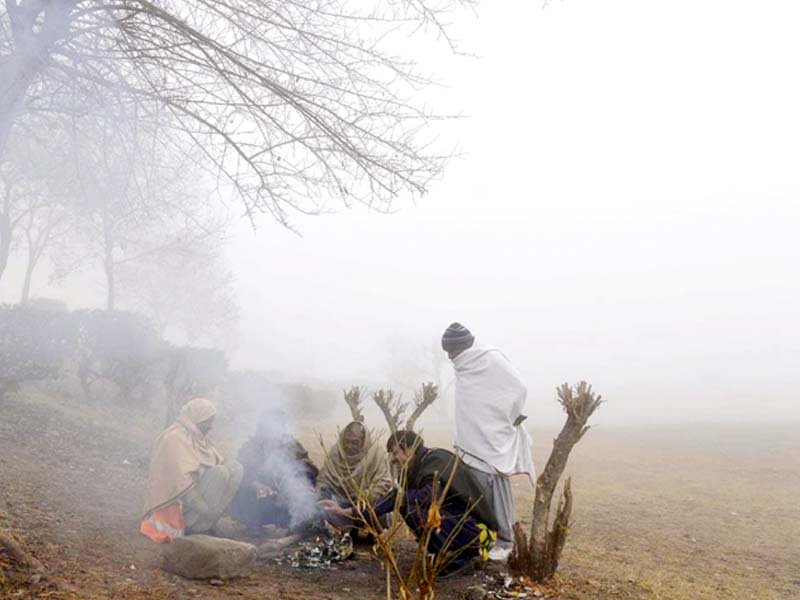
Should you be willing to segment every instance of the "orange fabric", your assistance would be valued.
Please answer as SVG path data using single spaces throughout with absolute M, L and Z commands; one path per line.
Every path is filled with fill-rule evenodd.
M 140 525 L 140 532 L 154 541 L 158 543 L 164 543 L 173 541 L 177 537 L 183 536 L 184 526 L 181 503 L 177 501 L 164 507 L 150 513 L 143 519 Z

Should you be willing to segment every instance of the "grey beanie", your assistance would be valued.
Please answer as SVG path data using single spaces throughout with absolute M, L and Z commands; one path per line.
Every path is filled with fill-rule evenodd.
M 449 353 L 457 349 L 471 346 L 474 341 L 474 337 L 469 330 L 458 322 L 453 322 L 445 331 L 442 338 L 442 346 L 443 350 Z

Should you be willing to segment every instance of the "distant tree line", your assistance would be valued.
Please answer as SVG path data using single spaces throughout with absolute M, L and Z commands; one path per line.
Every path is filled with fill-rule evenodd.
M 65 305 L 52 301 L 37 301 L 22 305 L 0 305 L 0 402 L 26 385 L 41 383 L 75 383 L 82 401 L 90 403 L 110 402 L 145 408 L 163 409 L 166 421 L 171 422 L 182 405 L 194 396 L 201 395 L 223 400 L 227 403 L 259 407 L 279 404 L 298 415 L 312 411 L 321 416 L 333 409 L 335 397 L 303 385 L 277 384 L 259 371 L 230 371 L 225 353 L 217 349 L 174 345 L 164 340 L 149 320 L 135 313 L 122 311 L 88 310 L 67 311 Z

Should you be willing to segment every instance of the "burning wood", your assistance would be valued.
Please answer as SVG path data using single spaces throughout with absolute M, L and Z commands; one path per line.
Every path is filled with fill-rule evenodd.
M 276 564 L 288 564 L 294 568 L 309 569 L 323 569 L 330 568 L 335 564 L 349 559 L 353 554 L 353 542 L 350 534 L 346 533 L 340 536 L 325 537 L 319 536 L 312 542 L 304 542 L 300 544 L 300 548 L 286 555 L 275 557 Z
M 494 575 L 487 575 L 485 583 L 470 589 L 466 597 L 470 599 L 481 600 L 500 600 L 545 599 L 553 597 L 549 592 L 553 590 L 545 590 L 525 576 L 513 577 L 506 574 L 496 574 Z

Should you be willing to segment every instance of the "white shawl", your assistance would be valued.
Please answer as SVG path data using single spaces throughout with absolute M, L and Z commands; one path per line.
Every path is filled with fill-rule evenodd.
M 492 469 L 503 475 L 527 474 L 533 484 L 535 479 L 535 470 L 531 450 L 531 438 L 523 423 L 514 427 L 514 421 L 524 412 L 527 390 L 521 376 L 497 348 L 474 346 L 459 354 L 453 361 L 456 376 L 455 393 L 455 447 L 466 463 L 486 472 Z

